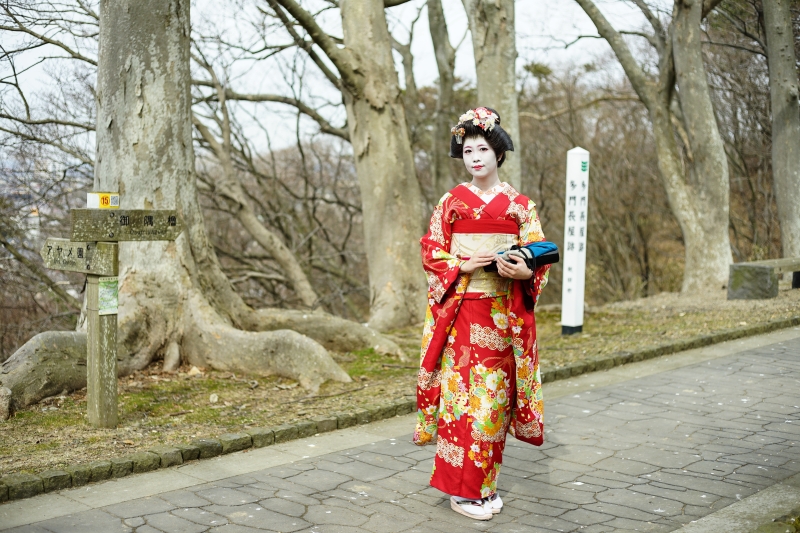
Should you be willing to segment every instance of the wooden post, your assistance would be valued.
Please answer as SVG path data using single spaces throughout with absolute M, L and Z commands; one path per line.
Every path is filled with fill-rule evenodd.
M 95 427 L 114 428 L 118 422 L 117 393 L 117 314 L 99 315 L 99 276 L 88 274 L 86 294 L 87 302 L 87 346 L 88 350 L 87 367 L 87 407 L 89 423 Z
M 40 252 L 47 268 L 83 273 L 87 273 L 87 407 L 89 423 L 95 427 L 114 428 L 118 422 L 117 389 L 117 351 L 118 241 L 174 241 L 182 231 L 182 222 L 175 210 L 119 210 L 119 193 L 89 193 L 88 203 L 98 207 L 72 210 L 72 239 L 48 238 Z

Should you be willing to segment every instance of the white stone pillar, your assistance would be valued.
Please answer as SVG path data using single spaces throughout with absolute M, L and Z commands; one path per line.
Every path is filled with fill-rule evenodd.
M 590 155 L 587 150 L 577 147 L 567 151 L 564 241 L 563 250 L 562 315 L 561 313 L 562 336 L 582 332 L 584 309 L 585 275 L 588 211 L 589 165 Z

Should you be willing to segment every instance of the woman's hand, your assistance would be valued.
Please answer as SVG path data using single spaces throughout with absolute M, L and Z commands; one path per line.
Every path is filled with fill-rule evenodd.
M 498 274 L 503 277 L 519 280 L 528 280 L 533 276 L 533 272 L 528 268 L 523 259 L 517 256 L 512 255 L 507 256 L 510 260 L 510 262 L 498 256 L 497 260 Z
M 495 254 L 491 252 L 478 252 L 477 254 L 471 257 L 464 263 L 460 267 L 460 272 L 471 274 L 476 270 L 490 264 L 495 258 Z

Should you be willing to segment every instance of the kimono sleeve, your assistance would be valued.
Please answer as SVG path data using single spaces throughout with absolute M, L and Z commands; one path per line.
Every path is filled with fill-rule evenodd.
M 458 278 L 460 271 L 460 267 L 465 261 L 449 253 L 452 231 L 452 226 L 454 214 L 447 208 L 453 195 L 446 193 L 435 208 L 430 222 L 429 231 L 421 240 L 421 250 L 423 267 L 426 273 L 429 287 L 428 296 L 437 303 L 441 303 L 444 296 Z
M 542 230 L 542 226 L 535 208 L 535 203 L 529 199 L 527 209 L 527 213 L 524 221 L 520 228 L 520 245 L 523 246 L 534 242 L 538 242 L 546 240 Z M 534 302 L 539 301 L 537 300 L 548 280 L 550 265 L 544 265 L 537 268 L 530 280 L 524 286 L 527 293 L 533 297 Z

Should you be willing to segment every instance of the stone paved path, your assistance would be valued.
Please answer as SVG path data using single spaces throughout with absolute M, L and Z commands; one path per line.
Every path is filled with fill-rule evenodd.
M 10 533 L 119 533 L 254 533 L 262 531 L 324 533 L 464 532 L 521 533 L 561 531 L 565 532 L 672 531 L 800 472 L 800 337 L 794 339 L 607 386 L 588 386 L 546 403 L 547 443 L 538 449 L 509 438 L 498 487 L 507 506 L 489 522 L 477 522 L 451 512 L 446 496 L 427 485 L 434 448 L 418 448 L 409 442 L 410 429 L 403 437 L 389 438 L 237 476 L 42 521 L 6 530 Z

